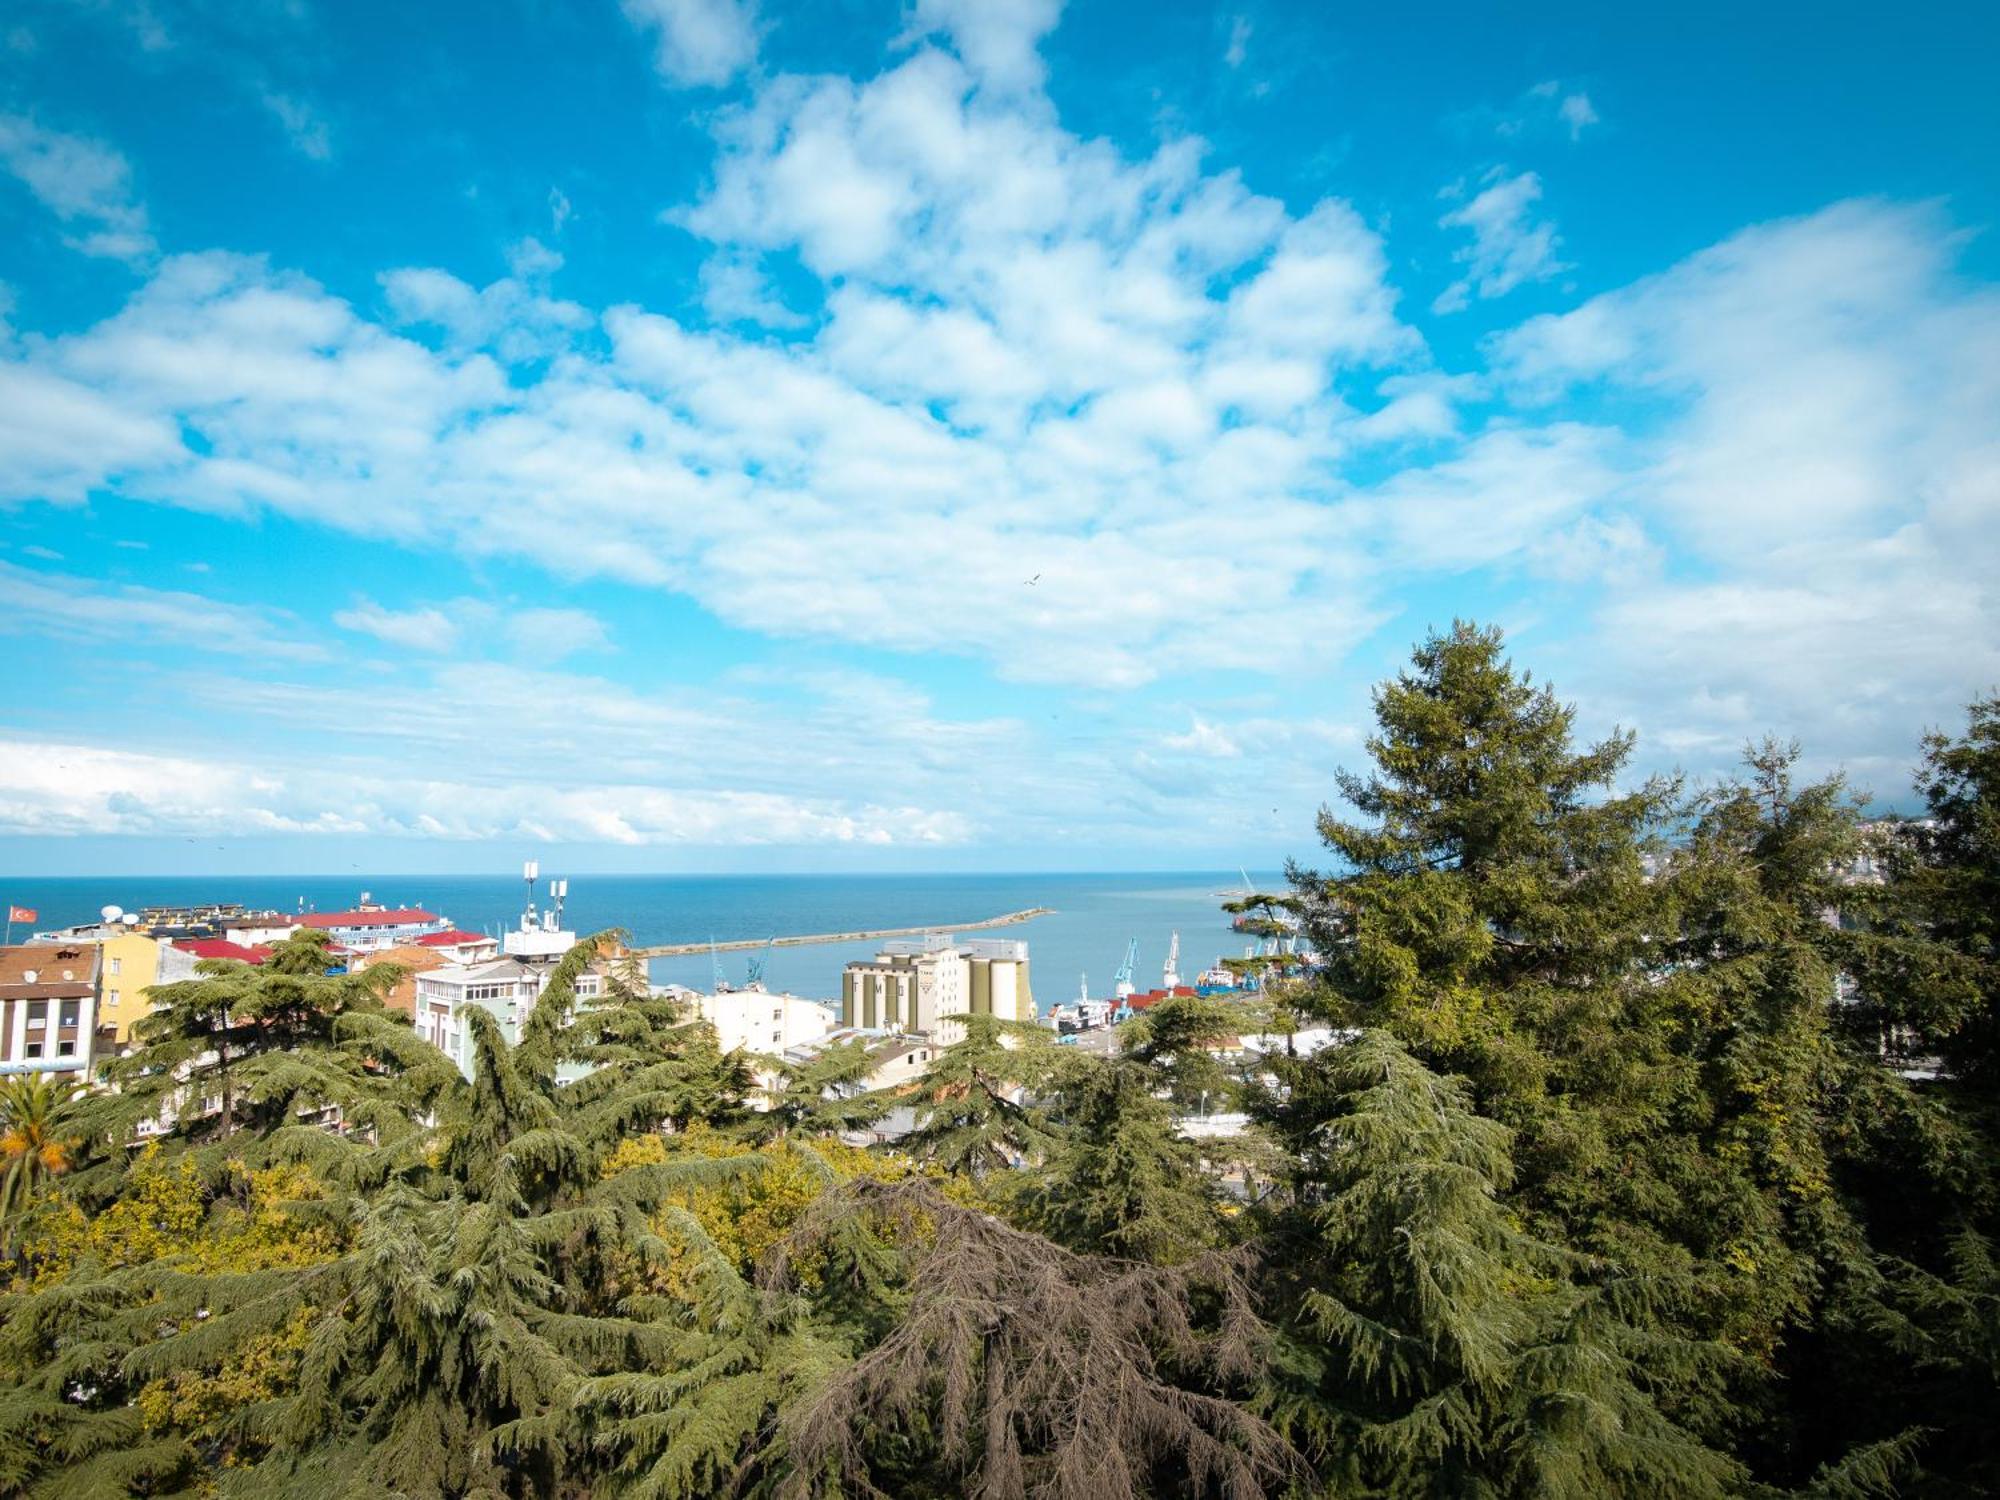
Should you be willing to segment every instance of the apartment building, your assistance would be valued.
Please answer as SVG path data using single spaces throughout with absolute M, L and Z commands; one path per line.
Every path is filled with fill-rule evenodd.
M 0 947 L 0 1071 L 11 1073 L 36 1072 L 87 1079 L 96 1047 L 97 1005 L 101 949 L 91 944 L 28 944 Z

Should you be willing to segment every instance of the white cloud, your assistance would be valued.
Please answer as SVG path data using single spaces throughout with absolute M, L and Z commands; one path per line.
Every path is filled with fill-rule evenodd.
M 130 169 L 122 155 L 100 142 L 47 129 L 24 116 L 0 114 L 0 168 L 14 176 L 56 217 L 77 231 L 70 244 L 84 253 L 138 263 L 148 260 L 156 249 L 144 208 L 133 195 Z
M 656 67 L 664 78 L 679 86 L 724 87 L 755 62 L 758 43 L 755 5 L 746 0 L 621 0 L 628 19 L 644 32 L 657 32 Z
M 259 766 L 236 761 L 136 753 L 90 745 L 13 739 L 0 742 L 0 833 L 12 835 L 158 834 L 212 837 L 276 834 L 353 834 L 431 839 L 490 839 L 507 837 L 630 845 L 934 845 L 961 842 L 969 825 L 955 814 L 908 806 L 850 805 L 767 793 L 685 790 L 641 785 L 508 783 L 481 784 Z
M 1184 732 L 1163 736 L 1160 742 L 1165 749 L 1200 756 L 1216 758 L 1237 758 L 1243 753 L 1229 733 L 1197 715 L 1192 717 L 1190 728 Z
M 671 218 L 712 245 L 708 325 L 637 306 L 585 309 L 554 298 L 555 252 L 519 244 L 510 277 L 479 289 L 436 267 L 389 272 L 380 317 L 254 259 L 219 254 L 170 258 L 121 312 L 73 333 L 0 346 L 0 497 L 80 500 L 97 491 L 216 512 L 275 513 L 412 547 L 533 562 L 564 583 L 603 579 L 689 597 L 722 622 L 769 636 L 974 658 L 1005 678 L 1114 690 L 1212 669 L 1311 677 L 1338 666 L 1407 599 L 1532 590 L 1544 624 L 1523 655 L 1562 668 L 1568 629 L 1590 633 L 1557 681 L 1622 713 L 1621 681 L 1647 684 L 1644 722 L 1663 744 L 1705 745 L 1753 693 L 1741 637 L 1763 631 L 1782 644 L 1780 697 L 1856 753 L 1881 754 L 1978 683 L 1986 658 L 1911 644 L 1911 671 L 1891 683 L 1848 619 L 1906 644 L 1945 629 L 1997 638 L 1992 600 L 2000 336 L 1991 288 L 1961 281 L 1943 212 L 1866 203 L 1744 233 L 1663 273 L 1502 337 L 1484 368 L 1444 372 L 1402 318 L 1384 235 L 1337 198 L 1290 209 L 1209 162 L 1203 141 L 1173 136 L 1138 154 L 1063 129 L 1048 99 L 1023 91 L 1054 8 L 1008 19 L 932 8 L 954 50 L 923 42 L 874 79 L 770 77 L 714 116 L 718 152 L 707 188 Z M 591 620 L 552 613 L 519 630 L 458 600 L 402 600 L 344 613 L 466 655 L 384 709 L 444 783 L 474 754 L 480 702 L 546 704 L 551 727 L 503 773 L 512 784 L 590 761 L 604 785 L 876 805 L 883 716 L 828 710 L 807 727 L 769 705 L 666 705 L 550 669 L 561 652 L 604 649 Z M 947 720 L 926 705 L 896 752 L 898 804 L 951 809 L 953 789 L 978 784 L 998 805 L 1046 808 L 1040 830 L 1203 817 L 1254 796 L 1274 757 L 1293 757 L 1301 787 L 1345 741 L 1280 734 L 1210 705 L 1171 708 L 1123 805 L 1131 738 L 1057 754 L 1015 726 Z M 1498 178 L 1446 222 L 1469 233 L 1460 295 L 1493 296 L 1557 269 L 1554 230 L 1536 216 L 1537 178 Z M 380 680 L 347 690 L 279 682 L 206 684 L 200 701 L 340 734 L 382 695 Z M 696 762 L 728 746 L 729 785 Z M 486 661 L 526 644 L 537 670 Z M 1850 661 L 1882 688 L 1845 692 Z
M 595 323 L 591 313 L 577 304 L 548 295 L 546 278 L 562 265 L 562 257 L 529 237 L 510 248 L 509 257 L 513 275 L 476 289 L 446 272 L 432 268 L 402 268 L 380 277 L 393 320 L 401 326 L 438 328 L 452 351 L 490 349 L 511 363 L 531 361 L 561 351 Z
M 1530 136 L 1560 128 L 1573 143 L 1580 138 L 1584 130 L 1602 121 L 1587 92 L 1564 85 L 1561 80 L 1545 80 L 1527 89 L 1511 112 L 1485 116 L 1499 135 L 1510 139 Z
M 326 655 L 318 644 L 298 638 L 293 624 L 274 611 L 230 604 L 198 595 L 131 585 L 114 585 L 67 575 L 39 572 L 0 562 L 0 633 L 43 635 L 97 643 L 114 650 L 138 642 L 168 646 L 177 651 L 263 657 L 273 660 L 316 661 Z M 47 549 L 28 548 L 28 554 L 53 560 L 57 555 Z
M 1472 243 L 1453 254 L 1455 262 L 1466 267 L 1465 273 L 1434 300 L 1433 311 L 1447 313 L 1464 309 L 1475 296 L 1483 300 L 1502 296 L 1526 282 L 1544 280 L 1570 267 L 1556 257 L 1560 242 L 1552 222 L 1536 219 L 1534 206 L 1543 194 L 1538 175 L 1528 171 L 1508 178 L 1498 172 L 1487 177 L 1487 185 L 1462 207 L 1445 214 L 1438 223 L 1445 229 L 1464 229 L 1472 235 Z
M 456 649 L 461 633 L 457 622 L 441 610 L 429 607 L 403 611 L 390 610 L 364 597 L 351 608 L 336 612 L 334 622 L 342 628 L 371 636 L 387 644 L 430 654 L 444 654 Z
M 531 607 L 505 610 L 505 627 L 508 637 L 519 654 L 540 661 L 552 663 L 586 651 L 601 651 L 609 648 L 610 641 L 602 621 L 585 611 L 568 608 Z
M 302 154 L 316 161 L 328 161 L 333 153 L 330 125 L 310 102 L 298 96 L 266 88 L 259 93 L 260 101 L 280 124 L 292 145 Z
M 1498 344 L 1495 361 L 1520 402 L 1550 401 L 1575 388 L 1607 388 L 1643 409 L 1646 421 L 1623 446 L 1621 497 L 1680 560 L 1679 576 L 1631 585 L 1606 607 L 1572 681 L 1644 728 L 1720 762 L 1747 736 L 1774 729 L 1844 753 L 1885 793 L 1904 787 L 1918 729 L 1957 718 L 1963 702 L 2000 679 L 2000 619 L 1991 582 L 2000 554 L 2000 299 L 1991 285 L 1964 282 L 1952 266 L 1959 239 L 1937 206 L 1859 201 L 1744 231 L 1670 269 L 1562 315 L 1533 319 Z
M 520 658 L 552 664 L 582 652 L 609 650 L 611 641 L 602 620 L 585 610 L 462 597 L 401 610 L 390 609 L 364 596 L 349 608 L 334 613 L 334 624 L 406 650 L 440 656 L 498 646 Z
M 1241 67 L 1247 57 L 1247 50 L 1252 31 L 1252 24 L 1247 17 L 1239 15 L 1231 18 L 1228 43 L 1225 50 L 1224 59 L 1226 65 L 1233 70 Z
M 909 36 L 942 33 L 984 87 L 994 91 L 1017 92 L 1039 88 L 1046 74 L 1039 49 L 1043 38 L 1055 29 L 1061 16 L 1062 0 L 916 0 Z
M 1580 138 L 1584 129 L 1600 122 L 1600 117 L 1593 106 L 1587 94 L 1579 92 L 1564 96 L 1557 108 L 1558 119 L 1568 127 L 1572 141 Z

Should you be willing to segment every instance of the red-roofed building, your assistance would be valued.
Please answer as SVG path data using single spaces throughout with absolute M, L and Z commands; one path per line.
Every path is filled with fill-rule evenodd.
M 368 952 L 418 941 L 426 936 L 452 930 L 452 924 L 437 914 L 421 908 L 389 908 L 370 903 L 364 894 L 362 903 L 353 909 L 338 912 L 306 914 L 298 919 L 301 926 L 328 932 L 336 942 L 360 952 Z
M 197 958 L 225 959 L 260 965 L 266 961 L 272 950 L 267 946 L 248 946 L 224 939 L 211 938 L 207 939 L 181 939 L 173 941 L 172 946 Z

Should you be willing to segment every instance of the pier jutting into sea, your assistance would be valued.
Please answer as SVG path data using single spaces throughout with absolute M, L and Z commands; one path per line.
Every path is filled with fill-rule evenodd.
M 1052 908 L 1036 907 L 980 920 L 961 923 L 935 923 L 913 926 L 798 935 L 785 935 L 768 938 L 645 946 L 634 948 L 632 952 L 643 959 L 695 955 L 700 953 L 762 949 L 768 946 L 783 947 L 805 946 L 923 935 L 935 932 L 959 932 L 983 930 L 1017 924 L 1054 913 Z

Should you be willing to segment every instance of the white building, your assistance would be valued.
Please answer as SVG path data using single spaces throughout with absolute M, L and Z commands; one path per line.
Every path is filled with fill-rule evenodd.
M 374 902 L 364 893 L 361 901 L 354 909 L 338 912 L 304 914 L 292 925 L 326 931 L 334 943 L 358 951 L 367 952 L 411 943 L 428 934 L 451 930 L 452 924 L 444 918 L 424 908 L 390 908 Z
M 466 1013 L 474 1005 L 487 1011 L 497 1022 L 509 1046 L 519 1043 L 522 1025 L 547 984 L 551 966 L 530 964 L 515 958 L 502 958 L 482 963 L 446 966 L 416 974 L 413 1023 L 415 1031 L 451 1058 L 469 1079 L 473 1074 L 473 1059 Z M 575 992 L 579 1003 L 594 999 L 604 994 L 605 976 L 600 972 L 585 972 L 576 982 Z
M 275 945 L 286 940 L 305 923 L 304 917 L 269 911 L 243 914 L 226 918 L 220 923 L 223 938 L 246 947 Z
M 689 1015 L 708 1021 L 716 1031 L 719 1047 L 726 1052 L 739 1049 L 751 1053 L 777 1056 L 827 1035 L 836 1023 L 830 1006 L 789 994 L 772 993 L 757 987 L 711 993 L 676 991 L 674 996 L 687 1008 Z
M 958 944 L 950 934 L 936 933 L 920 939 L 885 942 L 873 960 L 851 962 L 844 971 L 840 1017 L 842 1027 L 923 1035 L 946 1047 L 963 1038 L 963 1024 L 946 1018 L 967 1014 L 991 1014 L 1006 1020 L 1033 1022 L 1037 1017 L 1030 986 L 1027 942 L 982 940 Z

